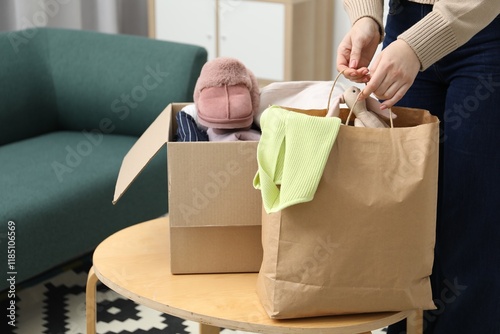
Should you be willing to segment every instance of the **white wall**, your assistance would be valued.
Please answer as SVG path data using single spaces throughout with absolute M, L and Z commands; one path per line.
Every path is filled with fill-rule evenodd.
M 147 36 L 147 0 L 126 0 L 0 0 L 0 31 L 8 31 L 39 27 L 57 27 L 75 29 L 95 30 L 110 33 L 123 33 Z

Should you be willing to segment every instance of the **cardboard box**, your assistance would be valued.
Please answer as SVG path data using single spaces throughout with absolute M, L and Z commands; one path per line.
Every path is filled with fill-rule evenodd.
M 163 146 L 167 144 L 171 270 L 172 274 L 242 272 L 258 272 L 262 261 L 261 228 L 261 193 L 253 188 L 252 182 L 257 170 L 256 151 L 258 142 L 174 142 L 177 127 L 174 114 L 179 112 L 187 103 L 169 104 L 138 140 L 124 158 L 117 181 L 113 203 L 116 203 L 136 177 Z

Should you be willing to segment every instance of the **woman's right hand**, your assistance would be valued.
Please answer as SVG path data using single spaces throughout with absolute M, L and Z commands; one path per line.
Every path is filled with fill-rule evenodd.
M 364 17 L 355 22 L 340 44 L 337 51 L 337 70 L 340 72 L 344 71 L 343 74 L 349 80 L 360 83 L 365 83 L 369 81 L 370 77 L 368 67 L 376 51 L 381 39 L 379 26 L 376 21 L 369 17 Z

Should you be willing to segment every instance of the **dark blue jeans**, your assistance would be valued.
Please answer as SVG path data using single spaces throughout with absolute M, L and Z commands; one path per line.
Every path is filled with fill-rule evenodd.
M 437 309 L 424 313 L 424 333 L 443 334 L 500 334 L 500 80 L 500 16 L 461 47 L 418 75 L 413 85 L 398 105 L 426 109 L 441 119 L 440 164 L 438 211 L 434 268 L 431 278 L 434 299 Z M 391 9 L 388 15 L 384 47 L 396 39 L 399 35 L 432 10 L 432 6 L 400 0 L 391 2 Z M 404 322 L 389 327 L 389 334 L 405 333 Z

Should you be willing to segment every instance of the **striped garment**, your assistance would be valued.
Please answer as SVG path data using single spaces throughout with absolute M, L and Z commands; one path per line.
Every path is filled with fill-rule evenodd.
M 181 111 L 176 114 L 177 128 L 177 136 L 176 141 L 182 142 L 209 141 L 208 136 L 206 132 L 202 129 L 198 128 L 197 124 L 192 116 L 181 110 Z

